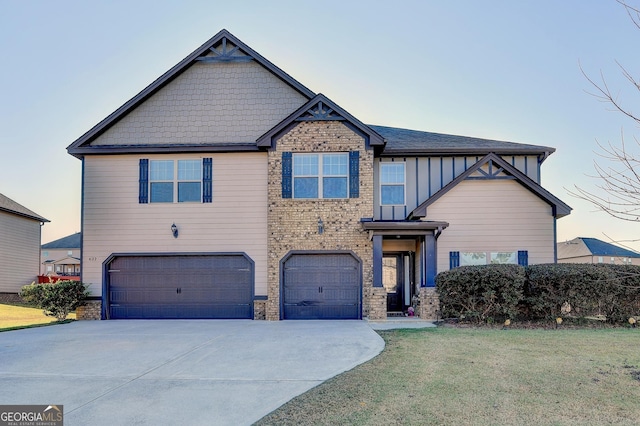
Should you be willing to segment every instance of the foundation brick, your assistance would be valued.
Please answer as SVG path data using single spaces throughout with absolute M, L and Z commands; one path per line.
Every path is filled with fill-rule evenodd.
M 101 320 L 101 301 L 86 301 L 84 306 L 81 306 L 76 309 L 76 320 Z

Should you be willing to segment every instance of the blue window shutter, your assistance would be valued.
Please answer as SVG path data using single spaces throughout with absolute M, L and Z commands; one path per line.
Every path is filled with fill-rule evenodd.
M 292 198 L 292 152 L 282 152 L 282 198 Z
M 349 154 L 349 198 L 359 198 L 359 151 L 350 151 Z
M 148 203 L 148 195 L 149 187 L 148 183 L 149 177 L 149 159 L 140 159 L 139 164 L 139 203 Z
M 524 250 L 520 251 L 518 251 L 518 264 L 522 266 L 528 266 L 528 251 Z
M 457 251 L 453 251 L 449 253 L 450 255 L 450 269 L 452 269 L 460 266 L 460 253 Z
M 202 189 L 202 197 L 203 203 L 212 203 L 212 158 L 203 158 L 202 169 L 203 182 Z

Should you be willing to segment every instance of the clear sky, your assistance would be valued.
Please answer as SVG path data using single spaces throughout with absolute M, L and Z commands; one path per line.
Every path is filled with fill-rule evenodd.
M 593 166 L 597 143 L 618 142 L 623 129 L 626 137 L 640 136 L 640 129 L 586 92 L 591 89 L 579 66 L 596 79 L 602 71 L 620 100 L 638 108 L 638 96 L 621 76 L 615 60 L 626 66 L 636 77 L 640 71 L 639 30 L 633 26 L 624 9 L 613 0 L 467 0 L 363 1 L 205 0 L 0 0 L 0 192 L 52 221 L 43 227 L 42 242 L 47 242 L 80 230 L 81 161 L 65 153 L 67 146 L 224 27 L 317 94 L 323 93 L 365 123 L 550 146 L 557 150 L 542 166 L 542 185 L 575 209 L 571 215 L 558 221 L 559 241 L 581 236 L 620 240 L 640 239 L 640 225 L 613 219 L 566 192 L 575 184 L 596 191 Z M 628 244 L 640 250 L 640 243 Z

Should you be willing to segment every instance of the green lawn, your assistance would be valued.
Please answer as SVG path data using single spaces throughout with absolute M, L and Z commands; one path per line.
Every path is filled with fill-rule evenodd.
M 293 400 L 259 421 L 258 425 L 494 425 L 640 425 L 640 329 L 528 330 L 471 329 L 438 328 L 422 330 L 401 330 L 380 332 L 386 342 L 386 349 L 373 360 L 328 381 Z
M 14 305 L 0 304 L 0 331 L 10 330 L 18 328 L 22 328 L 39 325 L 43 325 L 56 322 L 56 318 L 47 316 L 44 315 L 43 310 L 29 307 Z M 66 319 L 75 319 L 75 313 L 71 313 Z

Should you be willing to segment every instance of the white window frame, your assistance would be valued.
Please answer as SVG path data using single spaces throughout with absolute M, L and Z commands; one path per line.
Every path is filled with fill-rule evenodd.
M 292 158 L 292 198 L 297 199 L 306 199 L 310 200 L 319 199 L 333 199 L 340 200 L 349 198 L 349 156 L 348 152 L 322 152 L 320 153 L 293 153 Z M 344 197 L 329 197 L 325 198 L 323 195 L 323 182 L 324 178 L 344 178 L 346 181 L 346 193 Z M 296 196 L 295 187 L 296 178 L 317 178 L 317 197 L 300 197 Z M 343 157 L 346 161 L 346 174 L 333 174 L 325 175 L 323 169 L 325 157 L 339 157 Z M 296 161 L 306 157 L 317 157 L 318 174 L 296 174 Z
M 202 158 L 185 158 L 181 159 L 168 160 L 164 159 L 149 159 L 149 172 L 148 185 L 149 203 L 156 204 L 195 203 L 202 203 L 203 201 L 202 196 L 203 180 L 202 171 L 203 167 L 202 162 L 203 162 Z M 179 184 L 182 183 L 190 183 L 188 182 L 200 183 L 199 200 L 179 201 Z M 152 163 L 157 162 L 167 162 L 165 161 L 173 162 L 173 177 L 171 180 L 167 179 L 152 179 Z M 152 183 L 172 183 L 172 201 L 153 201 L 152 196 Z M 197 161 L 199 165 L 198 167 L 199 173 L 199 179 L 179 179 L 179 165 L 181 161 Z
M 379 183 L 380 205 L 383 206 L 405 206 L 407 197 L 406 196 L 406 166 L 404 162 L 380 162 L 379 165 L 380 176 L 379 177 Z M 383 186 L 402 186 L 403 190 L 403 204 L 389 203 L 385 203 L 383 199 Z M 403 179 L 402 183 L 387 183 L 383 182 L 383 168 L 386 166 L 401 166 L 402 168 Z

